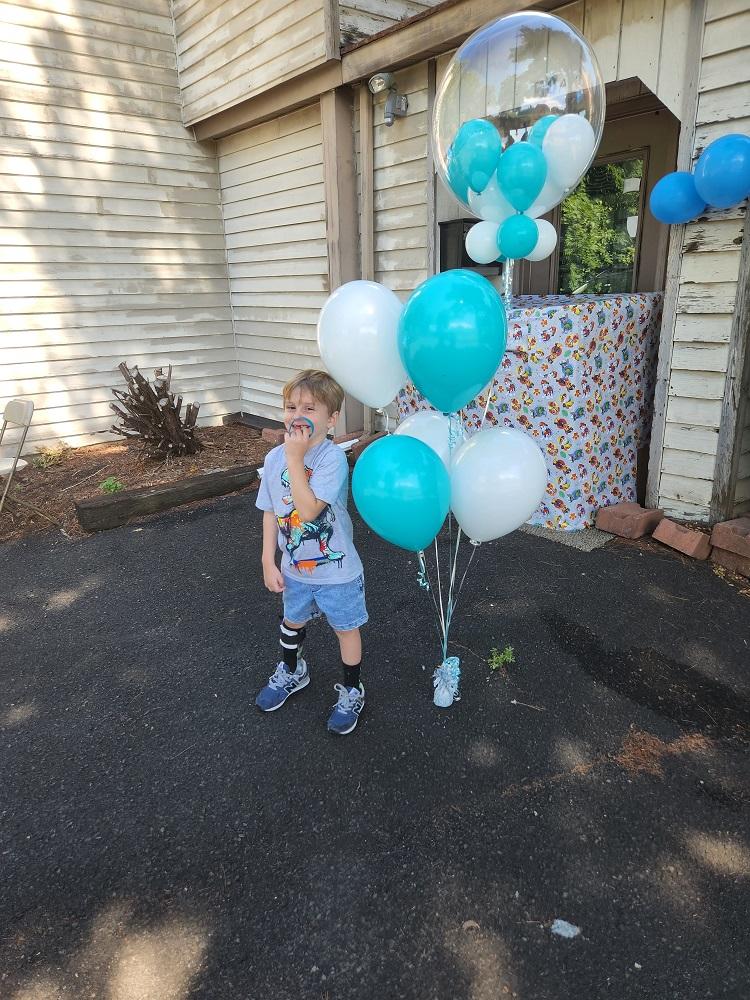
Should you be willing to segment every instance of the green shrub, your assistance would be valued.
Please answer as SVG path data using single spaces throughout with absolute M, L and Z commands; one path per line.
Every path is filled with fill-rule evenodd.
M 109 477 L 100 484 L 101 491 L 110 494 L 120 491 L 124 488 L 122 483 L 115 477 Z

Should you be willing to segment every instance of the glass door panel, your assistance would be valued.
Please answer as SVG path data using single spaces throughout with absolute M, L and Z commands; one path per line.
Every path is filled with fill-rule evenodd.
M 635 290 L 637 270 L 647 153 L 641 152 L 593 164 L 574 192 L 563 201 L 560 207 L 560 225 L 558 287 L 560 294 L 593 294 L 627 292 Z

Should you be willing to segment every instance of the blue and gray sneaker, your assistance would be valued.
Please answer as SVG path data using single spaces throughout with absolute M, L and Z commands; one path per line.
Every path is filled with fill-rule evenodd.
M 275 671 L 256 698 L 255 704 L 264 712 L 274 711 L 282 706 L 289 696 L 305 688 L 310 682 L 310 676 L 305 659 L 299 659 L 296 672 L 290 672 L 283 661 L 279 662 Z
M 330 732 L 342 735 L 350 733 L 356 726 L 365 703 L 365 693 L 364 688 L 360 683 L 359 688 L 348 688 L 341 684 L 336 684 L 335 689 L 338 694 L 338 700 L 328 720 L 327 727 Z

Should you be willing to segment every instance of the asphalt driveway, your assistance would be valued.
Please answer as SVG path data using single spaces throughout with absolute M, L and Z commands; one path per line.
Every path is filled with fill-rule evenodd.
M 258 574 L 261 517 L 248 493 L 72 543 L 51 534 L 0 548 L 0 997 L 10 1000 L 308 1000 L 565 1000 L 701 1000 L 750 996 L 750 601 L 716 577 L 709 566 L 614 544 L 588 554 L 521 533 L 480 547 L 453 634 L 465 673 L 461 701 L 445 712 L 432 706 L 430 676 L 436 660 L 432 605 L 417 585 L 415 562 L 357 525 L 371 619 L 365 633 L 368 706 L 355 734 L 337 739 L 324 730 L 338 675 L 333 637 L 317 625 L 307 645 L 314 683 L 279 712 L 263 717 L 253 708 L 253 695 L 276 661 L 277 606 Z M 488 671 L 489 649 L 509 644 L 517 654 L 508 679 Z M 552 933 L 555 918 L 581 929 L 571 940 Z

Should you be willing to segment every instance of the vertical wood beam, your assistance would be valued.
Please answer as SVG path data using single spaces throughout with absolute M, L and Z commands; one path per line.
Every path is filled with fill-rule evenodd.
M 341 60 L 340 8 L 338 0 L 323 0 L 323 13 L 325 37 L 325 50 L 326 60 Z
M 720 421 L 715 469 L 710 510 L 710 518 L 712 523 L 731 518 L 734 512 L 734 502 L 743 433 L 745 412 L 750 384 L 750 227 L 746 214 L 740 260 L 736 299 L 730 337 L 727 371 Z
M 361 264 L 361 275 L 363 279 L 374 280 L 375 273 L 374 256 L 374 122 L 373 97 L 367 85 L 363 84 L 359 89 L 359 126 L 361 175 L 360 179 L 361 189 L 360 203 L 361 207 L 360 234 Z
M 665 291 L 658 357 L 646 493 L 646 504 L 652 507 L 658 506 L 669 389 L 679 288 L 679 280 L 685 231 L 684 225 L 671 226 L 667 263 Z M 686 69 L 676 170 L 689 170 L 693 152 L 698 102 L 698 92 L 705 16 L 706 0 L 691 0 L 690 22 L 686 50 Z
M 321 114 L 322 130 L 329 293 L 341 285 L 359 277 L 358 226 L 353 110 L 353 92 L 349 87 L 327 92 L 321 96 Z M 339 430 L 345 434 L 350 429 L 359 430 L 363 425 L 363 406 L 358 400 L 347 397 L 339 423 Z
M 366 280 L 375 280 L 374 227 L 374 119 L 373 96 L 365 82 L 359 87 L 359 125 L 360 159 L 360 265 L 361 277 Z M 366 434 L 373 433 L 373 413 L 372 408 L 364 406 L 363 427 Z
M 428 135 L 427 168 L 427 270 L 429 275 L 435 275 L 438 269 L 437 252 L 437 231 L 436 188 L 437 180 L 434 162 L 433 122 L 434 108 L 436 93 L 436 82 L 437 68 L 436 61 L 433 59 L 428 62 L 427 101 L 427 125 Z

